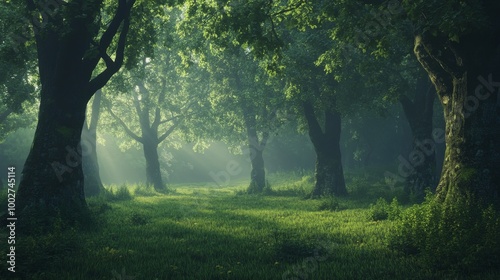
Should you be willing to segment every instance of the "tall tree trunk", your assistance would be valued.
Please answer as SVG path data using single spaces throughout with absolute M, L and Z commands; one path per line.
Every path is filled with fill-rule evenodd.
M 65 220 L 71 221 L 80 220 L 85 213 L 87 208 L 84 196 L 84 179 L 81 161 L 80 137 L 85 116 L 86 102 L 68 94 L 68 92 L 76 92 L 77 88 L 72 89 L 53 85 L 42 88 L 41 100 L 37 126 L 32 146 L 24 166 L 18 192 L 18 197 L 20 214 L 36 214 L 40 213 L 47 218 L 59 215 Z
M 316 182 L 311 197 L 317 197 L 323 195 L 333 195 L 342 196 L 347 194 L 341 158 L 340 145 L 341 121 L 340 115 L 336 112 L 325 112 L 325 126 L 324 133 L 316 117 L 312 104 L 305 102 L 303 104 L 304 114 L 308 124 L 308 128 L 309 135 L 317 156 L 315 175 Z
M 159 159 L 156 146 L 148 145 L 143 145 L 146 162 L 146 175 L 147 181 L 145 182 L 149 185 L 153 185 L 156 191 L 165 191 L 166 189 L 165 185 L 162 178 L 160 168 Z
M 143 144 L 143 149 L 146 162 L 146 181 L 147 185 L 153 185 L 155 190 L 163 193 L 167 189 L 163 181 L 161 174 L 160 166 L 157 148 L 158 148 L 158 144 L 156 144 L 156 141 L 150 141 L 146 138 Z
M 135 0 L 119 1 L 115 14 L 99 40 L 95 40 L 99 31 L 93 24 L 100 13 L 101 5 L 86 5 L 81 1 L 72 2 L 71 11 L 48 15 L 46 7 L 36 1 L 27 1 L 26 6 L 34 26 L 41 88 L 38 122 L 31 149 L 24 166 L 18 192 L 18 214 L 31 216 L 35 219 L 19 219 L 21 223 L 31 220 L 50 228 L 56 216 L 69 223 L 85 219 L 88 213 L 84 195 L 84 178 L 81 160 L 81 151 L 80 142 L 87 104 L 94 93 L 105 85 L 112 75 L 119 70 L 123 62 L 124 52 L 129 25 L 129 15 Z M 115 50 L 114 62 L 106 53 L 116 34 L 120 33 Z M 106 60 L 106 69 L 94 76 L 94 70 L 101 59 Z M 62 1 L 57 5 L 68 5 Z M 55 7 L 57 11 L 66 10 Z
M 96 141 L 97 127 L 100 114 L 100 104 L 102 92 L 100 90 L 95 93 L 92 105 L 92 110 L 90 123 L 85 122 L 82 133 L 82 161 L 85 181 L 84 188 L 85 194 L 87 197 L 96 196 L 105 191 L 104 187 L 101 180 L 97 155 L 97 146 Z
M 412 168 L 411 172 L 405 177 L 405 191 L 408 195 L 412 194 L 419 201 L 423 201 L 425 189 L 435 190 L 437 184 L 436 163 L 436 144 L 433 138 L 432 132 L 433 128 L 433 107 L 436 94 L 428 77 L 422 77 L 417 82 L 414 100 L 412 101 L 406 96 L 401 96 L 400 100 L 406 117 L 409 123 L 413 137 L 413 145 L 412 150 L 409 155 L 408 161 Z
M 250 184 L 248 188 L 248 193 L 262 193 L 266 187 L 265 166 L 264 167 L 263 150 L 264 150 L 269 136 L 268 132 L 264 132 L 261 140 L 259 140 L 256 127 L 256 118 L 254 108 L 249 105 L 245 105 L 243 109 L 244 120 L 246 128 L 247 134 L 249 153 L 252 168 L 251 173 L 251 179 Z
M 498 145 L 500 137 L 500 127 L 499 116 L 500 112 L 498 90 L 500 86 L 500 55 L 499 51 L 500 43 L 500 25 L 494 32 L 487 30 L 466 36 L 460 39 L 460 43 L 452 42 L 445 36 L 436 36 L 425 34 L 416 37 L 414 50 L 418 59 L 428 73 L 435 87 L 444 110 L 446 145 L 445 157 L 440 181 L 437 188 L 438 198 L 444 201 L 453 201 L 458 197 L 462 197 L 471 194 L 487 203 L 495 203 L 499 206 L 500 174 L 498 170 L 500 163 L 500 145 Z

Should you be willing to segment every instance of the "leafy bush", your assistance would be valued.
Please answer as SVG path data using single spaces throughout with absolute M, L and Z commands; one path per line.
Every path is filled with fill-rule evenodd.
M 433 195 L 428 194 L 423 204 L 413 206 L 402 213 L 401 218 L 396 225 L 395 230 L 389 238 L 391 247 L 407 254 L 419 254 L 427 265 L 436 269 L 452 270 L 461 273 L 475 272 L 492 268 L 500 265 L 500 242 L 498 236 L 500 229 L 500 216 L 491 206 L 486 208 L 470 196 L 455 199 L 451 201 L 439 202 Z
M 402 209 L 402 208 L 399 204 L 396 198 L 394 198 L 390 204 L 384 199 L 383 198 L 379 198 L 376 203 L 371 205 L 370 208 L 370 219 L 374 221 L 384 220 L 388 219 L 393 220 L 399 217 L 401 213 Z

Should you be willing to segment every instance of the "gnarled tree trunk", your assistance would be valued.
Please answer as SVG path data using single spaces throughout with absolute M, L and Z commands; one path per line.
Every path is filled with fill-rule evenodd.
M 340 115 L 336 112 L 325 112 L 325 118 L 324 133 L 316 117 L 313 107 L 309 102 L 303 103 L 304 114 L 308 123 L 309 135 L 315 149 L 317 155 L 315 176 L 316 181 L 311 197 L 317 197 L 323 195 L 332 195 L 343 196 L 347 194 L 341 158 L 340 145 L 341 121 Z
M 500 144 L 499 100 L 498 92 L 500 85 L 500 26 L 492 32 L 488 29 L 483 32 L 466 36 L 460 39 L 460 43 L 451 41 L 445 36 L 438 36 L 427 34 L 423 34 L 416 37 L 414 50 L 418 59 L 428 73 L 436 89 L 443 108 L 446 125 L 446 147 L 444 163 L 440 181 L 437 188 L 438 197 L 444 201 L 452 201 L 458 197 L 462 197 L 471 194 L 485 202 L 499 204 L 500 176 L 498 169 L 500 165 Z

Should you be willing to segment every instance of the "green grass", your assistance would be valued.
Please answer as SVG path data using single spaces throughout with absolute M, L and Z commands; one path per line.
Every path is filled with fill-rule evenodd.
M 302 198 L 312 187 L 311 177 L 300 174 L 285 175 L 279 174 L 270 178 L 274 191 L 269 195 L 244 195 L 248 182 L 226 187 L 219 187 L 212 185 L 180 185 L 170 186 L 173 192 L 169 194 L 159 194 L 140 186 L 128 186 L 128 191 L 116 188 L 104 197 L 88 199 L 89 205 L 96 218 L 95 227 L 91 229 L 70 230 L 54 229 L 54 233 L 35 237 L 19 237 L 16 273 L 6 278 L 2 277 L 6 270 L 5 253 L 1 258 L 1 279 L 257 279 L 437 279 L 446 278 L 455 279 L 456 275 L 433 271 L 426 268 L 418 257 L 405 255 L 389 249 L 387 237 L 396 226 L 392 219 L 373 220 L 371 216 L 377 197 L 358 200 L 354 198 L 311 200 Z M 478 275 L 476 279 L 495 279 L 493 273 Z M 2 231 L 2 240 L 6 240 Z

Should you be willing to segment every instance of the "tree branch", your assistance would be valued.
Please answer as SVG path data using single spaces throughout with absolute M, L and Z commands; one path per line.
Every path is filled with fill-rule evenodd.
M 155 110 L 155 116 L 154 120 L 152 124 L 152 127 L 156 129 L 158 128 L 161 122 L 161 116 L 160 107 L 163 102 L 164 102 L 165 96 L 166 81 L 165 78 L 163 78 L 161 79 L 162 83 L 161 90 L 159 93 L 158 100 L 157 99 L 158 103 L 157 106 Z
M 140 137 L 130 130 L 126 124 L 125 125 L 124 121 L 114 114 L 114 113 L 110 107 L 106 107 L 111 116 L 122 126 L 127 134 L 128 135 L 135 140 L 140 143 L 143 143 L 143 139 L 144 138 Z
M 296 4 L 289 8 L 285 9 L 282 10 L 272 14 L 269 16 L 274 16 L 285 13 L 290 12 L 301 7 L 302 5 L 306 3 L 306 1 L 300 1 L 300 2 Z
M 179 124 L 181 122 L 175 122 L 165 133 L 158 138 L 158 144 L 165 140 L 175 129 Z
M 130 0 L 127 4 L 126 0 L 120 0 L 115 16 L 110 24 L 108 28 L 102 36 L 99 45 L 99 50 L 101 57 L 106 63 L 106 69 L 89 82 L 88 89 L 87 88 L 88 99 L 99 89 L 103 87 L 116 72 L 118 72 L 122 65 L 124 60 L 124 53 L 126 45 L 126 40 L 130 25 L 130 11 L 136 0 Z M 116 57 L 114 63 L 109 57 L 106 52 L 113 38 L 118 31 L 118 29 L 123 21 L 122 29 L 119 36 L 117 49 L 116 52 Z
M 303 102 L 302 105 L 305 117 L 308 125 L 308 129 L 311 142 L 312 142 L 315 147 L 315 148 L 321 146 L 321 139 L 323 138 L 324 134 L 314 112 L 314 109 L 311 103 L 307 102 Z
M 435 86 L 442 103 L 446 104 L 452 91 L 453 86 L 451 77 L 441 66 L 428 52 L 427 48 L 425 46 L 422 36 L 416 36 L 414 46 L 414 52 L 418 60 L 428 74 L 432 82 Z

